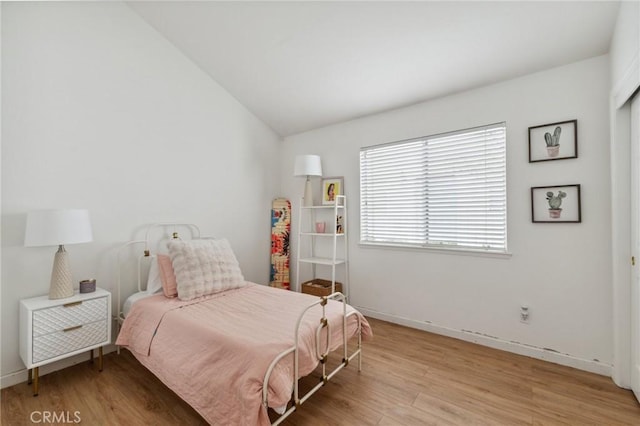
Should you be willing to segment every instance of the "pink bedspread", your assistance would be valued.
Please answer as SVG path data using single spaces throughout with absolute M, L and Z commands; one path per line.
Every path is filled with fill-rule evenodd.
M 318 298 L 314 296 L 252 284 L 243 287 L 190 301 L 168 299 L 161 295 L 145 298 L 135 303 L 125 321 L 116 343 L 130 349 L 137 359 L 204 417 L 210 424 L 265 425 L 270 424 L 266 409 L 262 406 L 262 391 L 264 375 L 269 365 L 278 354 L 293 346 L 296 321 L 301 312 Z M 301 377 L 311 373 L 318 363 L 315 353 L 315 336 L 322 309 L 317 305 L 305 316 L 301 327 L 299 369 Z M 270 407 L 284 406 L 291 398 L 293 379 L 293 355 L 289 355 L 278 364 L 269 381 L 268 401 Z M 327 310 L 331 331 L 332 350 L 342 346 L 342 303 L 328 301 Z M 348 336 L 354 336 L 357 330 L 357 320 L 352 314 L 348 322 Z M 370 325 L 358 312 L 361 321 L 363 338 L 371 336 Z M 355 310 L 347 305 L 347 312 Z

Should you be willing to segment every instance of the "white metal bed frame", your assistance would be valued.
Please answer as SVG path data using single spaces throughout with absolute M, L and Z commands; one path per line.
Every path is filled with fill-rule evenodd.
M 268 410 L 268 384 L 272 373 L 277 364 L 284 358 L 293 353 L 294 368 L 293 387 L 292 405 L 286 409 L 271 425 L 279 425 L 340 371 L 350 363 L 354 358 L 358 356 L 358 372 L 362 370 L 362 326 L 359 315 L 354 311 L 347 313 L 346 308 L 346 296 L 338 291 L 328 296 L 320 298 L 306 307 L 299 316 L 296 323 L 294 339 L 294 345 L 283 351 L 274 358 L 265 373 L 263 382 L 262 399 L 263 406 Z M 299 374 L 299 338 L 300 326 L 304 317 L 308 311 L 318 305 L 322 306 L 322 317 L 316 331 L 315 339 L 316 357 L 322 367 L 322 376 L 319 383 L 300 397 L 299 382 L 301 378 Z M 143 254 L 137 257 L 137 290 L 142 292 L 141 271 L 142 260 L 151 256 L 150 243 L 150 237 L 154 228 L 173 228 L 171 238 L 178 239 L 179 235 L 176 229 L 181 228 L 190 230 L 192 239 L 202 239 L 198 226 L 187 223 L 155 223 L 148 225 L 144 240 L 133 240 L 126 243 L 118 249 L 117 258 L 117 291 L 116 295 L 118 313 L 116 318 L 119 333 L 124 318 L 121 289 L 122 262 L 121 257 L 123 251 L 137 244 L 144 244 Z M 342 346 L 343 354 L 342 361 L 328 373 L 327 363 L 331 341 L 331 327 L 326 316 L 326 306 L 330 298 L 342 302 Z M 357 349 L 348 355 L 347 318 L 354 315 L 357 321 Z M 321 332 L 326 327 L 326 350 L 321 353 Z M 120 345 L 116 351 L 120 354 Z

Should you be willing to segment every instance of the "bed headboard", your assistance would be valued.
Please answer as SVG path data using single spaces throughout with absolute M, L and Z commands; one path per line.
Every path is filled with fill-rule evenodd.
M 199 239 L 203 238 L 197 225 L 188 223 L 176 223 L 169 222 L 148 224 L 143 227 L 143 239 L 131 240 L 121 246 L 117 252 L 117 288 L 116 293 L 118 326 L 125 319 L 122 311 L 124 300 L 133 293 L 142 291 L 145 286 L 151 259 L 158 253 L 163 253 L 166 249 L 166 243 L 172 239 Z

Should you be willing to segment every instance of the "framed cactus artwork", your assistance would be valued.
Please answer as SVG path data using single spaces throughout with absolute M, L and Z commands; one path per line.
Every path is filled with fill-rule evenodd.
M 531 194 L 532 223 L 581 223 L 581 193 L 579 184 L 570 185 L 531 187 Z
M 529 163 L 535 162 L 577 158 L 578 156 L 577 133 L 577 120 L 566 121 L 531 127 L 528 128 L 529 138 Z

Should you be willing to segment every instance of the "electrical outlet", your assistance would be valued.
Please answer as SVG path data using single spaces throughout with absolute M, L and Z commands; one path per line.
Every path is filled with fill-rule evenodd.
M 522 305 L 520 311 L 520 322 L 528 324 L 530 319 L 530 314 L 529 307 L 526 305 Z

